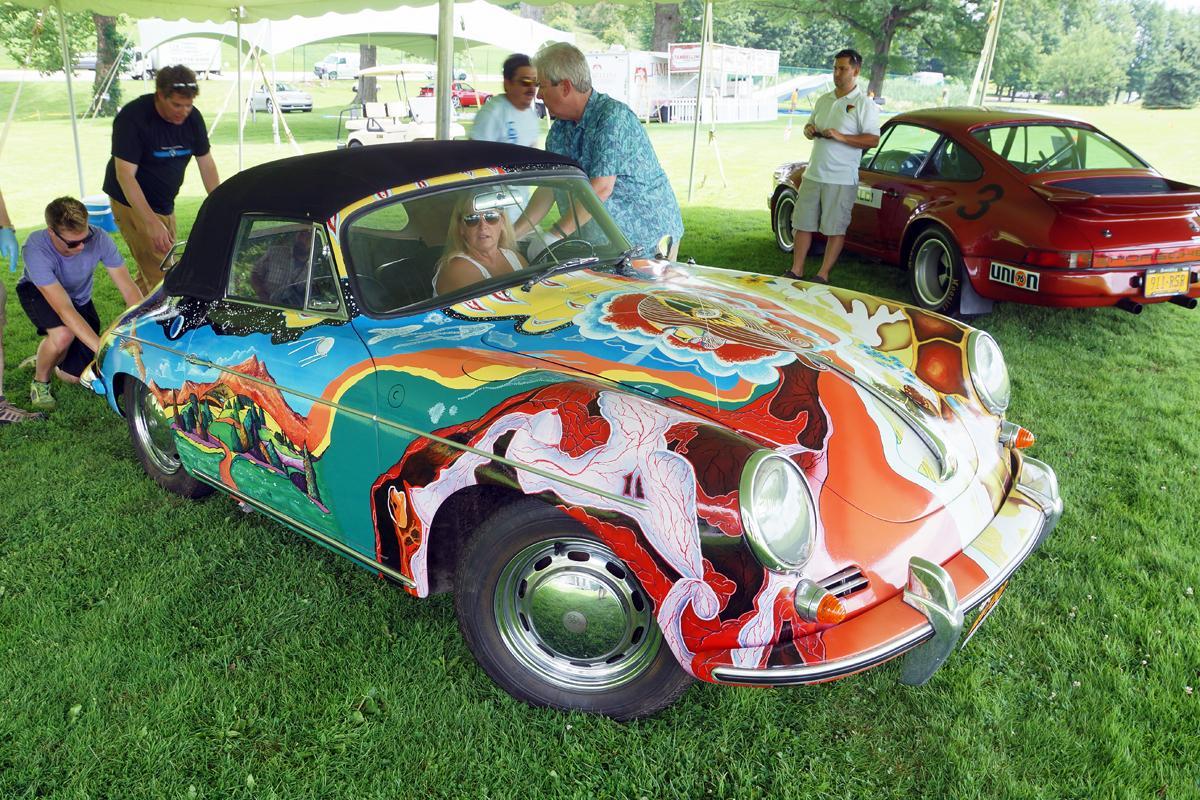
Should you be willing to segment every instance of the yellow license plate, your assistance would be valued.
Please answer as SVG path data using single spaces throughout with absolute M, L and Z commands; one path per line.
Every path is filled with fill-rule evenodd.
M 973 622 L 962 639 L 960 645 L 960 649 L 966 646 L 966 645 L 974 635 L 987 617 L 988 617 L 998 604 L 1001 597 L 1007 588 L 1008 582 L 1006 581 L 998 587 L 998 588 L 979 609 Z
M 1148 298 L 1186 293 L 1188 289 L 1190 270 L 1185 268 L 1164 270 L 1148 271 L 1145 277 L 1144 296 Z

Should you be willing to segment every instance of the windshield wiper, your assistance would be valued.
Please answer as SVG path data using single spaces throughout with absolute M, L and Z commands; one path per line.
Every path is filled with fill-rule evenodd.
M 630 274 L 629 270 L 633 259 L 641 254 L 644 248 L 641 244 L 627 249 L 621 253 L 615 263 L 617 273 L 626 276 Z
M 572 258 L 549 266 L 535 274 L 522 285 L 522 291 L 529 292 L 536 283 L 556 275 L 577 270 L 597 263 L 601 260 L 596 256 L 587 256 Z

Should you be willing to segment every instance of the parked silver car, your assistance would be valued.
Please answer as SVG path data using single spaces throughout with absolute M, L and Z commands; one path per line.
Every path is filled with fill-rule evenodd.
M 298 111 L 303 112 L 311 112 L 313 107 L 313 100 L 310 94 L 289 84 L 280 82 L 275 84 L 274 91 L 274 97 L 282 112 Z M 274 103 L 266 85 L 260 85 L 251 96 L 251 108 L 255 111 L 272 112 Z

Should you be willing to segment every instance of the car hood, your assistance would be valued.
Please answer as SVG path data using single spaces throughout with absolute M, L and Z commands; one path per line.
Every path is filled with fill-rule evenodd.
M 898 522 L 916 520 L 943 506 L 967 487 L 978 465 L 969 422 L 979 414 L 960 397 L 949 397 L 915 374 L 914 326 L 932 319 L 946 328 L 942 357 L 961 373 L 963 328 L 943 318 L 865 295 L 767 276 L 662 262 L 643 262 L 628 275 L 584 270 L 543 281 L 527 292 L 518 287 L 454 306 L 449 312 L 472 319 L 513 319 L 518 336 L 502 325 L 483 337 L 485 346 L 595 377 L 684 408 L 792 456 L 828 489 L 872 516 Z M 829 458 L 860 462 L 865 470 L 854 479 L 830 477 L 851 473 L 827 469 Z M 909 485 L 883 493 L 869 474 L 872 467 L 890 474 L 875 477 Z

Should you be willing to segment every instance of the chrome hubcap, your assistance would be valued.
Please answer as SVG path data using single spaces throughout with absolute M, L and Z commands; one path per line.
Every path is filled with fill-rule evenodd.
M 609 549 L 597 542 L 575 537 L 542 541 L 523 550 L 504 567 L 499 579 L 494 605 L 498 629 L 510 653 L 541 679 L 560 687 L 576 691 L 604 691 L 629 682 L 647 669 L 659 651 L 663 639 L 653 620 L 652 605 L 636 580 Z
M 779 245 L 786 250 L 791 250 L 794 246 L 794 238 L 792 230 L 792 219 L 795 201 L 793 195 L 786 194 L 781 197 L 776 205 L 775 218 L 775 228 Z
M 134 406 L 132 410 L 135 431 L 142 446 L 155 466 L 163 473 L 172 474 L 179 470 L 181 466 L 174 440 L 174 432 L 170 421 L 149 389 L 143 385 L 136 392 Z
M 954 266 L 953 259 L 944 243 L 937 239 L 929 239 L 921 245 L 914 259 L 915 287 L 918 298 L 925 305 L 935 307 L 940 306 L 947 298 L 952 283 Z

